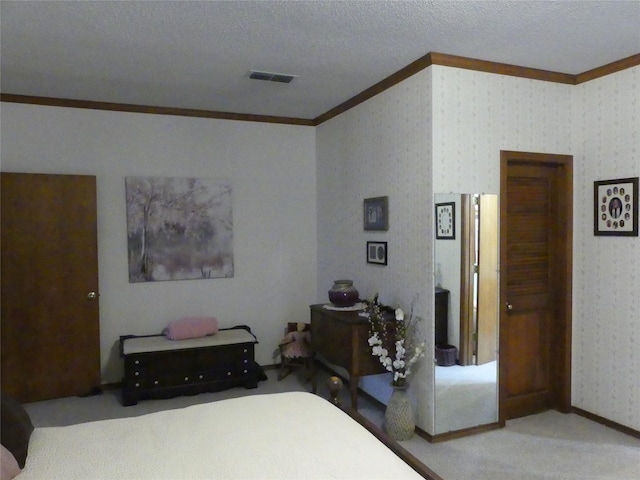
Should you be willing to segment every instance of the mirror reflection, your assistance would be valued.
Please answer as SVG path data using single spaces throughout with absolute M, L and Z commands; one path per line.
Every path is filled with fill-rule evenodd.
M 435 246 L 435 359 L 435 435 L 498 422 L 497 347 L 498 335 L 499 295 L 498 272 L 498 196 L 494 194 L 450 194 L 435 194 L 436 217 Z

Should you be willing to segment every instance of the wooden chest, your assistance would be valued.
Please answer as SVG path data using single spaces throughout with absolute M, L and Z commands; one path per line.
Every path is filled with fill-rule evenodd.
M 255 359 L 254 346 L 258 341 L 247 326 L 221 330 L 216 335 L 193 339 L 172 341 L 162 335 L 146 336 L 120 336 L 121 353 L 124 358 L 124 378 L 122 384 L 122 402 L 125 406 L 134 405 L 141 399 L 169 398 L 181 395 L 192 395 L 204 392 L 218 391 L 237 386 L 256 389 L 258 381 L 258 369 Z

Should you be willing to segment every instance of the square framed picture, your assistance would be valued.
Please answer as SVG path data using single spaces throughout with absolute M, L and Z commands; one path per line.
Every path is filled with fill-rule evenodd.
M 439 203 L 435 204 L 435 223 L 436 239 L 455 239 L 455 202 L 447 202 L 445 203 Z
M 387 265 L 387 242 L 377 242 L 369 241 L 366 243 L 367 251 L 367 263 L 382 265 Z
M 387 195 L 382 197 L 368 198 L 364 200 L 364 230 L 369 231 L 387 231 L 389 227 L 388 214 L 388 199 Z
M 638 191 L 639 177 L 599 181 L 594 182 L 594 236 L 638 236 Z

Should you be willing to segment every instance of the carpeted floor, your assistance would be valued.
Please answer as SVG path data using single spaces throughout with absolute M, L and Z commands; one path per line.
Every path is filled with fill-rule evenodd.
M 436 407 L 435 433 L 444 433 L 454 430 L 458 430 L 495 422 L 498 418 L 497 403 L 498 392 L 497 385 L 497 365 L 495 361 L 479 366 L 462 366 L 458 365 L 448 366 L 435 366 Z
M 556 411 L 548 411 L 540 414 L 509 421 L 506 428 L 441 443 L 430 444 L 415 438 L 407 442 L 401 442 L 405 448 L 446 479 L 457 480 L 547 480 L 551 479 L 582 480 L 640 480 L 640 440 L 606 427 L 574 414 L 563 414 Z
M 608 428 L 579 416 L 550 411 L 541 414 L 510 421 L 505 428 L 450 441 L 432 444 L 418 436 L 400 444 L 446 480 L 562 480 L 640 480 L 640 440 Z M 251 394 L 266 394 L 287 391 L 308 391 L 310 386 L 302 371 L 295 371 L 281 381 L 277 380 L 277 370 L 266 370 L 268 379 L 259 383 L 258 389 L 235 388 L 221 392 L 164 400 L 141 401 L 135 406 L 121 407 L 119 390 L 106 390 L 103 394 L 84 398 L 75 397 L 32 403 L 25 405 L 36 427 L 67 425 L 102 419 L 141 415 L 161 410 L 180 408 L 190 405 Z M 362 395 L 359 399 L 359 412 L 380 427 L 385 416 L 380 404 Z M 319 370 L 318 394 L 328 398 L 326 383 L 329 373 Z M 343 406 L 349 405 L 348 390 L 344 388 L 341 397 Z

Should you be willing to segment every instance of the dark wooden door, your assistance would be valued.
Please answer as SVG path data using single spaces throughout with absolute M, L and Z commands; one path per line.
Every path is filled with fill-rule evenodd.
M 501 283 L 500 364 L 501 421 L 552 409 L 567 411 L 570 407 L 571 258 L 572 219 L 571 156 L 536 154 L 517 152 L 502 152 L 501 202 Z
M 100 385 L 100 359 L 96 203 L 96 182 L 94 176 L 1 173 L 1 380 L 2 390 L 25 402 L 89 393 Z

